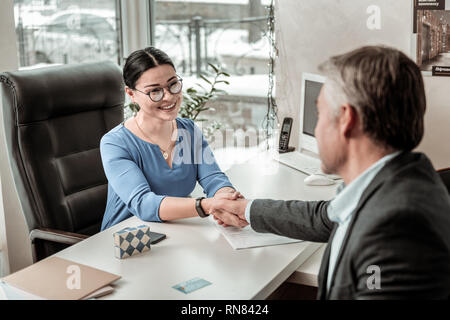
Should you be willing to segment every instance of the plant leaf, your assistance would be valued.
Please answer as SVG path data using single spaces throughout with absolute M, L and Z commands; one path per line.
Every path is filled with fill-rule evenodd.
M 204 87 L 204 86 L 199 83 L 196 83 L 197 87 L 198 86 L 205 91 L 207 91 Z
M 212 85 L 211 81 L 206 78 L 205 76 L 201 75 L 199 76 L 205 81 L 211 85 Z
M 219 69 L 217 67 L 210 63 L 207 64 L 217 73 L 219 73 Z
M 227 94 L 229 93 L 227 91 L 219 89 L 217 89 L 214 91 L 218 94 L 228 95 Z

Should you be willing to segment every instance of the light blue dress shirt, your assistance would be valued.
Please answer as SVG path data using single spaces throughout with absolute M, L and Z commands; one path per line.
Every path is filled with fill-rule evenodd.
M 147 142 L 137 137 L 122 124 L 114 128 L 101 138 L 100 149 L 104 169 L 108 182 L 108 189 L 107 202 L 101 228 L 103 230 L 124 220 L 134 215 L 144 221 L 152 221 L 161 222 L 159 215 L 160 202 L 167 196 L 176 197 L 188 197 L 194 189 L 197 181 L 203 188 L 208 198 L 213 196 L 218 190 L 224 187 L 233 187 L 226 175 L 219 168 L 210 149 L 199 128 L 189 119 L 177 118 L 178 137 L 174 150 L 172 169 L 167 163 L 162 154 L 158 145 Z
M 397 156 L 401 152 L 396 152 L 383 157 L 367 169 L 347 186 L 343 182 L 337 189 L 337 195 L 329 204 L 327 213 L 330 220 L 334 222 L 338 223 L 338 227 L 333 238 L 331 245 L 327 283 L 327 290 L 329 290 L 332 277 L 338 255 L 354 210 L 355 210 L 362 195 L 362 194 L 377 174 L 384 166 L 387 162 Z M 245 216 L 246 220 L 250 223 L 250 211 L 253 200 L 246 205 Z
M 401 152 L 396 152 L 385 156 L 379 160 L 367 169 L 347 186 L 343 182 L 337 189 L 337 196 L 329 203 L 328 210 L 328 216 L 331 221 L 338 223 L 338 227 L 334 235 L 331 245 L 329 264 L 327 279 L 327 290 L 329 290 L 331 281 L 337 258 L 349 224 L 351 220 L 353 213 L 356 208 L 363 193 L 377 174 L 384 166 L 387 162 L 397 156 Z

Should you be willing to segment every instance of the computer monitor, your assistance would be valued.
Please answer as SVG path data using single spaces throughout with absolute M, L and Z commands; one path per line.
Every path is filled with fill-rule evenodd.
M 299 147 L 299 151 L 306 150 L 318 154 L 318 149 L 317 142 L 314 135 L 314 131 L 317 123 L 318 117 L 317 109 L 316 105 L 319 94 L 322 87 L 325 82 L 326 78 L 320 75 L 308 73 L 302 73 L 302 85 L 300 109 L 300 114 Z

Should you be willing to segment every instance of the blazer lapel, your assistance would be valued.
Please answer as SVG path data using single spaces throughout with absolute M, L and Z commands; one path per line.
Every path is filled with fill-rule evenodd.
M 327 290 L 327 281 L 329 265 L 329 262 L 331 247 L 332 240 L 337 229 L 337 224 L 333 229 L 331 234 L 323 256 L 322 261 L 319 272 L 318 290 L 318 294 L 317 299 L 322 300 L 324 300 L 326 296 Z
M 382 184 L 385 179 L 393 175 L 395 171 L 405 163 L 409 162 L 414 154 L 407 152 L 399 155 L 388 162 L 380 171 L 366 189 L 363 193 L 358 203 L 357 207 L 352 214 L 352 217 L 341 246 L 336 262 L 330 282 L 330 291 L 334 284 L 335 280 L 336 272 L 340 263 L 353 227 L 362 208 L 367 201 L 376 191 Z M 325 296 L 327 300 L 329 296 L 329 291 L 327 291 L 325 285 Z M 331 250 L 331 243 L 330 241 L 327 250 Z M 330 253 L 328 251 L 328 260 Z M 328 261 L 327 263 L 327 271 L 328 269 Z
M 351 220 L 347 229 L 341 246 L 339 252 L 333 272 L 330 281 L 330 290 L 326 294 L 326 299 L 328 299 L 330 291 L 334 284 L 337 270 L 340 263 L 354 225 L 361 210 L 366 202 L 378 188 L 381 185 L 385 175 L 380 175 L 381 171 L 374 179 L 373 181 L 366 189 L 363 193 L 359 202 L 356 209 L 353 211 Z

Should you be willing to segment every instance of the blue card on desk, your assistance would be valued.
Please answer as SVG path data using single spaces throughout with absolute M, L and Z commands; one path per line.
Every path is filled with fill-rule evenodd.
M 172 287 L 173 288 L 178 290 L 186 294 L 187 294 L 194 291 L 204 287 L 210 285 L 211 283 L 203 279 L 197 277 L 192 279 L 178 284 Z

